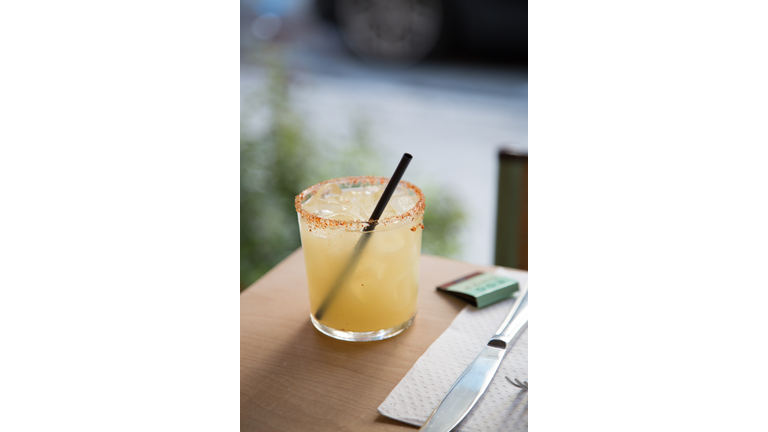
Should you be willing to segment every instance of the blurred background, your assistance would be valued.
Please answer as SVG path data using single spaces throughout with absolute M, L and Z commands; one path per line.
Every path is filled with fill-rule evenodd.
M 527 269 L 527 1 L 502 0 L 241 0 L 241 291 L 300 246 L 294 197 L 307 187 L 325 179 L 353 175 L 389 176 L 405 151 L 414 157 L 404 177 L 423 189 L 427 202 L 422 252 L 487 265 L 498 264 Z

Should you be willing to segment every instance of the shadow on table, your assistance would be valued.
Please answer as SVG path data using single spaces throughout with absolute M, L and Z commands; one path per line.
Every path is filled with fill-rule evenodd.
M 395 425 L 409 428 L 415 430 L 419 429 L 419 427 L 407 423 L 401 422 L 379 414 L 377 418 L 373 421 L 376 423 Z

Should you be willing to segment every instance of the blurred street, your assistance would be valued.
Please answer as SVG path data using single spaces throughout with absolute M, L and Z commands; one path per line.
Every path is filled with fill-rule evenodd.
M 368 122 L 372 139 L 383 155 L 382 165 L 394 168 L 404 151 L 415 156 L 404 178 L 418 185 L 427 182 L 443 185 L 463 201 L 468 218 L 466 229 L 460 235 L 463 251 L 457 258 L 468 262 L 485 265 L 493 264 L 498 172 L 498 150 L 503 147 L 527 153 L 527 73 L 525 64 L 502 64 L 451 57 L 423 61 L 413 66 L 397 66 L 365 63 L 350 53 L 333 25 L 317 19 L 309 1 L 241 3 L 241 95 L 262 88 L 267 80 L 266 67 L 260 56 L 266 51 L 277 47 L 288 68 L 291 80 L 291 95 L 297 109 L 314 134 L 323 137 L 323 142 L 349 140 L 350 119 L 361 118 Z M 268 42 L 264 40 L 265 30 L 254 23 L 266 6 L 279 19 L 278 29 Z M 382 176 L 390 173 L 371 173 Z

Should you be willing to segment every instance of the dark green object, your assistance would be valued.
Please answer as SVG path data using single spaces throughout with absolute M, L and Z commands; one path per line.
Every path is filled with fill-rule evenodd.
M 495 259 L 495 265 L 513 268 L 528 270 L 528 183 L 527 155 L 515 153 L 509 150 L 503 149 L 499 151 L 499 172 Z
M 437 289 L 446 292 L 462 299 L 479 308 L 510 298 L 512 294 L 519 289 L 519 284 L 516 280 L 506 277 L 489 273 L 485 273 L 477 272 L 437 287 Z

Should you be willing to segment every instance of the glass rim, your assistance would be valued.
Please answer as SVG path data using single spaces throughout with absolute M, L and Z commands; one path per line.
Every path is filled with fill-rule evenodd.
M 369 222 L 365 220 L 341 220 L 324 218 L 307 212 L 303 207 L 303 202 L 311 195 L 315 193 L 323 186 L 330 183 L 344 183 L 352 186 L 373 185 L 378 184 L 382 185 L 387 184 L 390 179 L 389 177 L 363 176 L 350 176 L 326 180 L 316 184 L 306 189 L 295 197 L 295 207 L 298 214 L 308 222 L 314 228 L 332 228 L 363 229 L 369 226 Z M 418 197 L 418 202 L 413 207 L 403 214 L 395 215 L 379 219 L 377 225 L 387 225 L 404 221 L 408 219 L 415 220 L 416 216 L 423 213 L 425 209 L 425 199 L 421 189 L 409 182 L 402 180 L 398 184 L 398 186 L 403 186 L 416 193 Z

